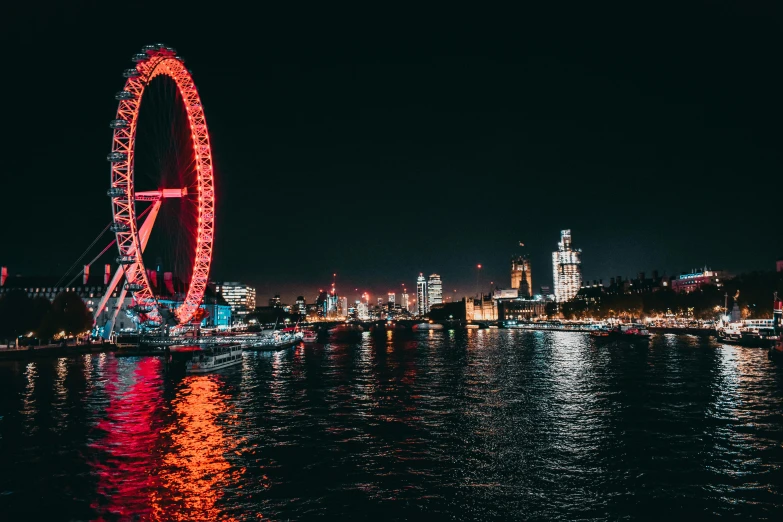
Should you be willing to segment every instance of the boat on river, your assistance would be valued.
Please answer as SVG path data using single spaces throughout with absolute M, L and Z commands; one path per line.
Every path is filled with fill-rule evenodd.
M 211 347 L 205 347 L 197 351 L 193 351 L 190 359 L 186 361 L 185 366 L 186 373 L 191 374 L 201 374 L 211 372 L 241 363 L 243 350 L 241 345 L 236 344 L 230 345 L 218 345 Z
M 646 326 L 640 323 L 627 323 L 611 328 L 602 328 L 593 330 L 589 332 L 590 337 L 597 340 L 616 341 L 628 341 L 638 343 L 648 343 L 651 335 Z
M 288 328 L 284 330 L 274 330 L 271 335 L 256 342 L 248 346 L 247 349 L 255 351 L 271 351 L 282 350 L 298 344 L 303 337 L 303 333 L 292 328 Z
M 318 332 L 313 329 L 305 329 L 302 333 L 302 341 L 305 343 L 313 343 L 317 342 Z
M 778 299 L 777 292 L 774 296 L 773 315 L 773 326 L 776 337 L 768 353 L 770 359 L 775 359 L 783 361 L 783 335 L 781 335 L 781 321 L 783 318 L 783 300 Z
M 442 330 L 445 328 L 442 324 L 431 322 L 424 322 L 413 325 L 412 329 L 415 331 L 434 330 Z M 478 328 L 478 325 L 466 325 L 466 328 Z

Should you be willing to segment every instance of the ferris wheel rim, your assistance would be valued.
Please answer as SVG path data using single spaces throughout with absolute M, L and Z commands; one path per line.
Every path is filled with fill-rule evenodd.
M 143 52 L 134 56 L 135 68 L 125 70 L 126 81 L 123 89 L 114 97 L 119 101 L 115 119 L 109 124 L 113 131 L 112 149 L 107 159 L 111 162 L 111 185 L 109 192 L 112 202 L 113 224 L 119 255 L 116 261 L 123 266 L 126 281 L 124 289 L 129 291 L 149 322 L 158 326 L 163 324 L 161 307 L 150 285 L 144 264 L 142 239 L 137 221 L 134 160 L 137 125 L 142 96 L 149 83 L 158 76 L 167 76 L 175 82 L 185 108 L 190 126 L 190 136 L 195 158 L 195 170 L 197 181 L 198 211 L 193 269 L 185 298 L 174 314 L 178 324 L 188 323 L 202 303 L 208 282 L 214 236 L 214 175 L 210 142 L 203 107 L 191 73 L 173 49 L 162 45 L 144 46 Z

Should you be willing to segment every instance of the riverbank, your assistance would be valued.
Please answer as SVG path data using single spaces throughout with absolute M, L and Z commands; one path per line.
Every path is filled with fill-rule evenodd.
M 110 343 L 93 343 L 89 344 L 67 345 L 59 344 L 12 348 L 0 347 L 0 361 L 5 360 L 24 360 L 33 358 L 50 357 L 59 357 L 92 353 L 102 353 L 116 350 L 115 345 Z

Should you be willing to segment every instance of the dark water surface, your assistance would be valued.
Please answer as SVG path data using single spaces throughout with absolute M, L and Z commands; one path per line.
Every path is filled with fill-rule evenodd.
M 769 361 L 764 350 L 730 346 L 687 337 L 655 336 L 650 347 L 596 346 L 583 333 L 483 330 L 464 332 L 432 332 L 363 339 L 362 343 L 306 346 L 275 354 L 245 353 L 242 365 L 207 376 L 169 376 L 158 358 L 116 358 L 110 354 L 0 364 L 0 520 L 141 520 L 280 519 L 581 520 L 716 518 L 783 520 L 783 366 Z

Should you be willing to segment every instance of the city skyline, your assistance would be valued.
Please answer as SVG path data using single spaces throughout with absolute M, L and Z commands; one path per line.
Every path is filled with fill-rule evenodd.
M 403 282 L 413 288 L 412 274 L 435 269 L 447 283 L 443 294 L 473 295 L 476 284 L 475 264 L 482 263 L 481 287 L 507 286 L 508 259 L 523 238 L 533 267 L 533 290 L 552 284 L 547 269 L 559 229 L 572 228 L 586 254 L 583 279 L 592 280 L 656 269 L 671 274 L 706 264 L 734 273 L 770 268 L 783 252 L 783 239 L 765 230 L 776 216 L 774 192 L 762 190 L 769 172 L 779 172 L 780 112 L 768 63 L 774 58 L 773 19 L 738 3 L 721 10 L 698 7 L 633 17 L 627 25 L 593 14 L 589 24 L 541 15 L 528 20 L 558 20 L 555 28 L 536 24 L 499 30 L 502 19 L 470 36 L 422 21 L 400 41 L 397 23 L 367 27 L 345 22 L 345 32 L 323 23 L 299 24 L 293 34 L 282 24 L 257 38 L 254 31 L 235 30 L 237 20 L 216 18 L 209 38 L 195 37 L 185 23 L 171 24 L 165 15 L 137 24 L 132 38 L 119 39 L 110 27 L 122 8 L 107 6 L 98 11 L 84 6 L 24 13 L 2 35 L 26 52 L 8 54 L 9 67 L 26 82 L 8 82 L 0 88 L 10 101 L 3 116 L 11 136 L 6 142 L 4 193 L 36 196 L 8 198 L 0 208 L 0 221 L 6 223 L 0 261 L 13 274 L 60 277 L 111 218 L 107 200 L 109 131 L 125 66 L 141 45 L 160 40 L 177 48 L 194 69 L 214 143 L 216 174 L 216 231 L 211 280 L 243 282 L 256 288 L 261 297 L 281 293 L 288 301 L 326 285 L 332 272 L 341 274 L 341 288 L 387 293 Z M 89 49 L 92 66 L 82 71 L 81 81 L 57 84 L 61 116 L 70 131 L 42 148 L 39 123 L 51 117 L 51 71 L 71 70 L 74 54 L 51 49 Z M 426 219 L 409 219 L 395 211 L 390 216 L 402 225 L 392 234 L 387 222 L 371 217 L 346 218 L 358 207 L 407 208 L 420 191 L 426 191 Z M 285 259 L 274 253 L 267 234 L 277 225 L 260 216 L 282 216 L 292 232 L 309 240 L 290 243 Z M 32 242 L 30 233 L 47 229 L 52 219 L 34 208 L 57 209 L 58 221 L 69 225 L 67 233 Z M 48 57 L 45 69 L 26 57 L 31 54 Z M 484 211 L 478 192 L 493 203 Z M 489 219 L 462 219 L 486 212 Z M 260 111 L 248 118 L 250 103 Z

